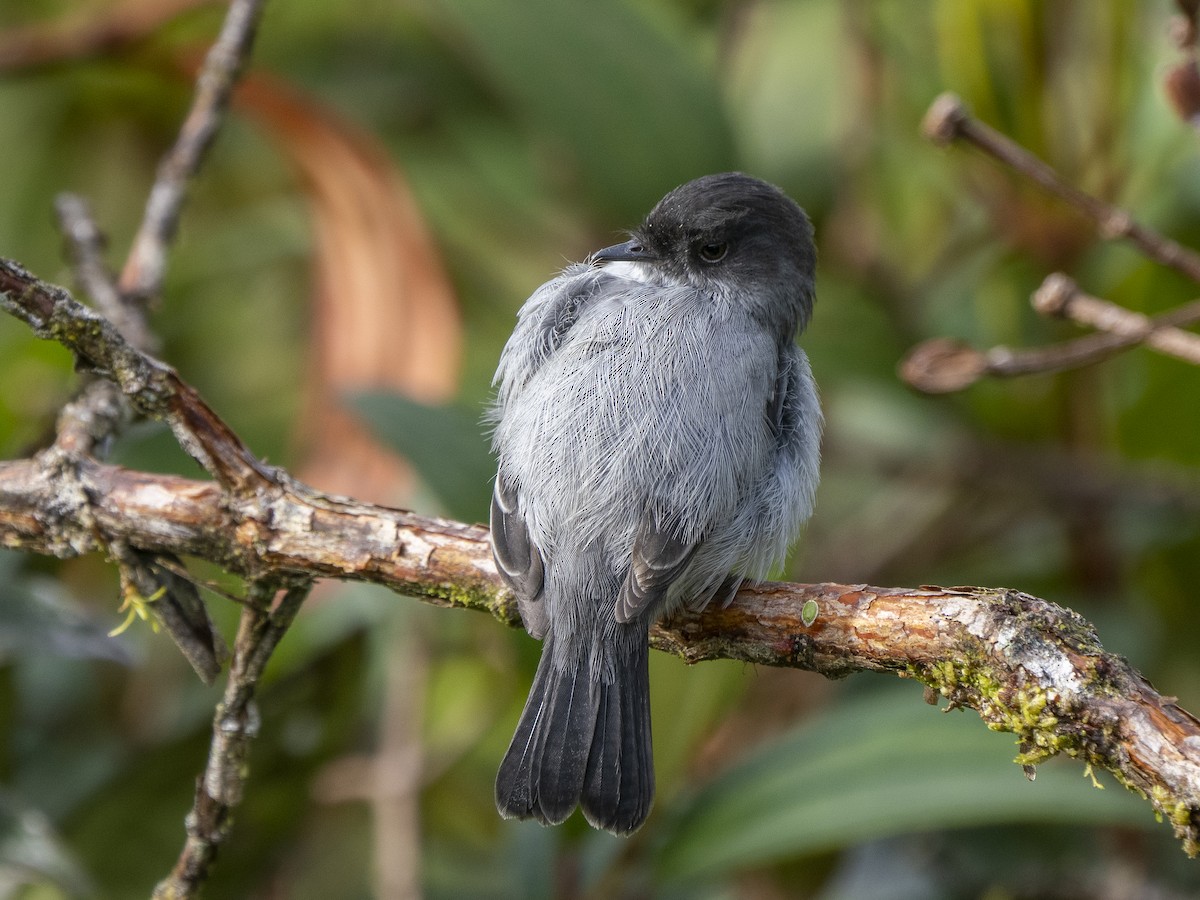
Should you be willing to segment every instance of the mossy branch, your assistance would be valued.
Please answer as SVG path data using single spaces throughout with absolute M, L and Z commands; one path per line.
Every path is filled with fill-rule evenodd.
M 65 466 L 62 449 L 53 447 L 35 458 L 0 463 L 0 545 L 62 557 L 103 550 L 117 543 L 142 552 L 201 557 L 257 583 L 325 577 L 377 583 L 434 604 L 484 610 L 509 625 L 519 625 L 515 604 L 494 570 L 485 528 L 324 495 L 252 457 L 240 440 L 176 373 L 133 348 L 64 290 L 40 282 L 14 264 L 0 261 L 0 306 L 30 322 L 42 335 L 61 341 L 115 380 L 143 411 L 167 421 L 218 481 L 202 481 L 130 471 L 81 455 Z M 763 584 L 743 589 L 729 608 L 673 618 L 653 630 L 653 645 L 691 662 L 720 658 L 806 669 L 837 678 L 856 671 L 883 671 L 924 681 L 929 698 L 976 709 L 989 728 L 1016 733 L 1025 770 L 1062 753 L 1113 773 L 1122 783 L 1144 795 L 1171 824 L 1190 856 L 1200 851 L 1200 721 L 1154 690 L 1125 660 L 1103 650 L 1091 626 L 1072 611 L 1017 591 L 998 588 L 893 588 L 832 584 Z

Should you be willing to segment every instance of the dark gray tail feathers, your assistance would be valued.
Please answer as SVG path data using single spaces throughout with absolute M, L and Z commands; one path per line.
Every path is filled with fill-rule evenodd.
M 536 819 L 547 825 L 563 822 L 578 805 L 591 825 L 618 834 L 628 834 L 641 826 L 649 812 L 654 796 L 654 785 L 648 681 L 648 647 L 645 639 L 620 643 L 627 657 L 616 668 L 612 684 L 596 683 L 589 674 L 589 661 L 585 655 L 570 668 L 559 672 L 553 663 L 552 635 L 547 639 L 530 693 L 515 734 L 496 776 L 497 809 L 506 818 Z

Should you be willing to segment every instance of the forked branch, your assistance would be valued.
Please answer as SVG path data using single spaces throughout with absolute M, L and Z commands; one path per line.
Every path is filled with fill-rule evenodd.
M 917 678 L 955 705 L 970 706 L 993 728 L 1015 732 L 1020 742 L 1018 761 L 1028 769 L 1059 752 L 1111 771 L 1123 784 L 1144 794 L 1173 827 L 1188 854 L 1200 852 L 1200 722 L 1149 685 L 1125 660 L 1104 651 L 1091 627 L 1073 612 L 1017 591 L 987 588 L 882 588 L 859 585 L 764 584 L 742 590 L 730 608 L 676 617 L 654 629 L 654 645 L 692 662 L 721 658 L 806 669 L 836 677 L 864 669 Z M 232 460 L 238 477 L 209 482 L 134 472 L 88 459 L 66 469 L 55 454 L 0 464 L 0 545 L 65 557 L 101 549 L 116 541 L 145 552 L 202 557 L 261 584 L 329 577 L 374 582 L 439 605 L 483 610 L 512 625 L 518 621 L 514 603 L 494 571 L 485 529 L 324 495 L 251 458 L 242 443 L 177 375 L 125 343 L 114 329 L 104 329 L 62 289 L 45 285 L 11 264 L 0 263 L 0 273 L 21 272 L 22 294 L 0 297 L 0 305 L 76 350 L 105 371 L 149 372 L 154 391 L 139 377 L 117 376 L 122 386 L 146 412 L 169 420 L 184 443 L 202 447 L 201 460 Z M 86 323 L 92 336 L 82 344 L 77 336 Z

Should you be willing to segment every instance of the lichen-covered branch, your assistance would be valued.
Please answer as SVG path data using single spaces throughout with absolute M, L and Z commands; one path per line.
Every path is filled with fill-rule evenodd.
M 482 609 L 510 624 L 519 622 L 514 603 L 494 571 L 485 529 L 321 494 L 258 460 L 177 373 L 128 345 L 106 320 L 76 303 L 66 290 L 42 283 L 13 263 L 0 262 L 0 304 L 115 379 L 138 407 L 171 423 L 179 440 L 219 478 L 215 483 L 135 472 L 51 448 L 33 459 L 0 463 L 0 545 L 64 557 L 119 546 L 141 553 L 201 557 L 257 583 L 325 577 L 370 581 L 442 605 Z M 921 680 L 955 704 L 976 708 L 990 727 L 1016 732 L 1021 742 L 1020 762 L 1027 767 L 1061 752 L 1112 771 L 1123 783 L 1144 793 L 1173 826 L 1190 854 L 1200 851 L 1200 721 L 1158 694 L 1124 660 L 1104 652 L 1091 628 L 1072 612 L 1015 591 L 980 588 L 882 588 L 829 585 L 763 585 L 743 590 L 730 608 L 676 618 L 656 628 L 653 643 L 690 661 L 721 658 L 808 669 L 835 677 L 859 670 L 889 671 Z M 216 846 L 213 831 L 200 845 L 188 838 L 196 861 Z M 807 626 L 802 610 L 810 600 L 817 605 L 817 619 Z
M 743 589 L 730 608 L 677 617 L 655 628 L 653 644 L 690 662 L 719 658 L 807 669 L 833 677 L 870 669 L 916 678 L 957 705 L 976 708 L 989 727 L 1014 732 L 1022 742 L 1018 761 L 1029 767 L 1059 752 L 1112 771 L 1121 782 L 1143 793 L 1172 825 L 1190 855 L 1200 850 L 1200 723 L 1171 700 L 1158 695 L 1125 660 L 1103 651 L 1091 627 L 1073 612 L 1016 591 L 984 588 L 890 588 L 829 584 L 765 584 Z M 518 622 L 515 605 L 494 571 L 484 528 L 321 495 L 277 471 L 261 490 L 232 502 L 218 485 L 93 463 L 74 474 L 80 480 L 68 490 L 36 460 L 0 463 L 0 544 L 58 556 L 88 552 L 117 534 L 130 545 L 154 551 L 200 556 L 255 580 L 280 574 L 370 581 L 436 604 L 484 610 L 511 625 Z M 816 621 L 804 626 L 801 610 L 809 600 L 817 603 Z
M 0 258 L 0 308 L 27 323 L 39 337 L 55 340 L 75 353 L 82 363 L 115 382 L 141 413 L 167 422 L 183 449 L 222 483 L 234 490 L 251 489 L 266 473 L 266 468 L 172 368 L 135 348 L 104 316 L 82 305 L 63 288 L 40 281 L 15 262 Z

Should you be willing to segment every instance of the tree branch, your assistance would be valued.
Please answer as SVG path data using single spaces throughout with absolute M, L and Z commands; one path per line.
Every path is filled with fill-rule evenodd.
M 186 820 L 187 840 L 171 874 L 157 885 L 153 893 L 154 900 L 171 900 L 195 896 L 207 878 L 210 867 L 232 824 L 231 812 L 241 801 L 249 769 L 250 743 L 258 734 L 261 719 L 253 698 L 267 662 L 291 624 L 313 585 L 307 579 L 289 588 L 272 611 L 271 603 L 280 586 L 278 578 L 253 583 L 240 620 L 230 671 L 222 701 L 217 706 L 214 717 L 210 750 L 204 773 L 198 781 L 193 808 Z
M 102 258 L 106 240 L 93 219 L 87 200 L 77 195 L 64 192 L 56 198 L 55 207 L 60 227 L 67 241 L 67 246 L 79 286 L 95 305 L 98 311 L 108 319 L 133 346 L 148 352 L 155 352 L 158 342 L 149 332 L 144 311 L 136 306 L 126 303 Z
M 1170 331 L 1200 320 L 1200 301 L 1186 304 L 1155 317 L 1143 317 L 1108 303 L 1102 315 L 1096 303 L 1075 304 L 1073 315 L 1062 302 L 1065 275 L 1050 275 L 1032 297 L 1035 308 L 1070 316 L 1104 331 L 1046 347 L 1013 349 L 999 345 L 983 352 L 963 342 L 947 338 L 932 338 L 914 347 L 899 364 L 900 378 L 925 393 L 948 393 L 964 389 L 985 376 L 1008 377 L 1076 368 L 1092 364 L 1143 342 L 1193 362 L 1193 337 Z M 1065 181 L 1054 169 L 1014 141 L 972 117 L 957 95 L 948 92 L 936 98 L 925 115 L 921 131 L 934 143 L 944 147 L 961 139 L 1061 198 L 1093 222 L 1104 239 L 1127 238 L 1143 255 L 1200 282 L 1200 255 L 1134 220 L 1127 212 L 1090 195 Z M 1074 295 L 1085 298 L 1076 287 Z
M 0 258 L 0 308 L 27 323 L 39 337 L 55 340 L 72 351 L 90 367 L 114 381 L 140 412 L 168 423 L 183 449 L 223 484 L 233 490 L 249 490 L 265 476 L 267 467 L 252 454 L 232 431 L 171 368 L 133 347 L 107 319 L 79 303 L 65 289 L 39 281 L 15 262 Z
M 900 375 L 907 383 L 926 393 L 946 393 L 964 389 L 985 376 L 1002 378 L 1072 369 L 1099 362 L 1125 349 L 1144 343 L 1157 350 L 1197 364 L 1195 343 L 1200 337 L 1178 329 L 1200 321 L 1200 301 L 1192 301 L 1152 317 L 1144 316 L 1082 292 L 1072 279 L 1060 273 L 1051 273 L 1031 295 L 1031 304 L 1043 314 L 1064 315 L 1103 330 L 1071 340 L 1043 347 L 1016 349 L 1000 346 L 981 351 L 961 341 L 948 338 L 936 338 L 925 341 L 913 348 L 900 363 Z M 1070 313 L 1071 299 L 1084 299 L 1082 312 Z
M 216 483 L 135 472 L 87 458 L 63 466 L 63 454 L 54 447 L 33 459 L 0 463 L 0 545 L 66 557 L 121 544 L 143 553 L 199 556 L 258 583 L 326 577 L 373 582 L 439 605 L 484 610 L 512 626 L 520 622 L 514 603 L 495 572 L 485 529 L 325 495 L 254 459 L 238 438 L 176 373 L 125 343 L 113 327 L 58 288 L 44 284 L 11 263 L 0 261 L 0 288 L 22 292 L 0 296 L 1 305 L 114 375 L 135 404 L 170 421 L 184 445 L 197 447 L 221 479 Z M 972 706 L 992 728 L 1014 732 L 1020 740 L 1019 762 L 1027 768 L 1060 752 L 1111 771 L 1122 783 L 1144 794 L 1175 829 L 1189 855 L 1200 851 L 1200 722 L 1154 690 L 1125 660 L 1103 651 L 1090 625 L 1068 610 L 1016 591 L 985 588 L 878 588 L 865 585 L 763 585 L 743 590 L 730 608 L 676 617 L 653 630 L 653 644 L 690 662 L 718 658 L 808 669 L 835 677 L 862 670 L 885 671 L 919 679 L 954 705 Z M 202 868 L 219 839 L 222 814 L 217 810 L 200 836 L 191 833 L 185 855 Z M 236 649 L 230 691 L 243 670 L 252 680 L 255 670 L 244 646 Z M 261 610 L 251 602 L 243 628 L 261 634 Z
M 1066 318 L 1107 333 L 1132 340 L 1195 365 L 1200 365 L 1200 336 L 1168 325 L 1157 325 L 1152 318 L 1126 309 L 1111 302 L 1087 294 L 1069 277 L 1061 273 L 1054 273 L 1046 278 L 1031 298 L 1034 308 L 1043 315 Z M 1188 307 L 1180 307 L 1171 312 L 1177 320 L 1179 311 Z
M 193 101 L 174 145 L 161 162 L 147 202 L 142 222 L 119 280 L 120 291 L 127 298 L 146 304 L 160 292 L 166 269 L 167 249 L 174 236 L 189 182 L 202 163 L 218 131 L 235 84 L 250 52 L 266 0 L 231 0 L 220 34 L 208 53 L 197 79 Z
M 1112 772 L 1122 783 L 1143 793 L 1172 825 L 1190 855 L 1200 850 L 1200 722 L 1157 692 L 1124 660 L 1103 651 L 1091 627 L 1073 612 L 1014 590 L 985 588 L 892 588 L 830 584 L 763 584 L 743 589 L 729 608 L 679 616 L 654 628 L 653 645 L 691 662 L 721 658 L 811 670 L 834 678 L 869 669 L 917 678 L 955 705 L 974 707 L 990 727 L 1015 733 L 1022 744 L 1018 761 L 1028 767 L 1061 752 Z M 377 583 L 437 605 L 482 610 L 513 626 L 519 622 L 515 604 L 494 570 L 484 528 L 322 495 L 274 470 L 275 480 L 233 504 L 217 485 L 94 463 L 79 472 L 77 486 L 62 486 L 60 473 L 45 471 L 37 459 L 0 463 L 0 544 L 60 556 L 94 551 L 116 536 L 145 550 L 200 556 L 250 578 L 300 574 Z M 805 627 L 802 612 L 809 600 L 817 603 L 817 619 Z M 62 505 L 62 496 L 73 497 L 80 508 Z
M 1127 239 L 1147 257 L 1175 270 L 1200 283 L 1200 255 L 1133 219 L 1129 213 L 1086 193 L 1067 182 L 1050 166 L 1014 141 L 971 116 L 962 101 L 953 93 L 944 93 L 933 101 L 922 124 L 922 131 L 935 145 L 944 146 L 959 140 L 965 141 L 1015 170 L 1065 201 L 1092 221 L 1105 239 Z
M 60 414 L 56 442 L 37 457 L 42 473 L 62 490 L 47 496 L 48 510 L 78 507 L 58 520 L 76 533 L 94 526 L 85 499 L 75 494 L 89 465 L 129 420 L 129 404 L 169 424 L 181 446 L 219 481 L 231 499 L 270 480 L 271 473 L 173 370 L 145 354 L 158 346 L 146 323 L 146 306 L 160 294 L 169 250 L 189 185 L 216 137 L 235 84 L 252 46 L 265 0 L 231 0 L 219 36 L 208 53 L 197 78 L 192 105 L 169 152 L 162 159 L 118 284 L 103 262 L 103 237 L 83 199 L 64 193 L 55 204 L 78 282 L 100 309 L 97 315 L 60 290 L 36 281 L 18 266 L 5 264 L 0 274 L 0 306 L 27 322 L 40 336 L 56 338 L 103 377 L 90 381 Z M 250 602 L 244 609 L 223 701 L 216 710 L 209 758 L 187 819 L 187 838 L 175 868 L 155 889 L 155 898 L 195 897 L 231 824 L 231 812 L 241 799 L 251 741 L 259 720 L 252 700 L 263 669 L 310 589 L 311 578 L 302 578 L 287 591 L 274 613 L 267 611 L 270 598 L 280 587 L 296 581 L 273 571 L 269 577 L 252 582 Z M 118 563 L 125 601 L 144 613 L 146 607 L 164 627 L 206 684 L 216 679 L 228 653 L 196 589 L 175 553 L 151 552 L 124 539 L 118 531 L 100 536 L 100 547 Z

